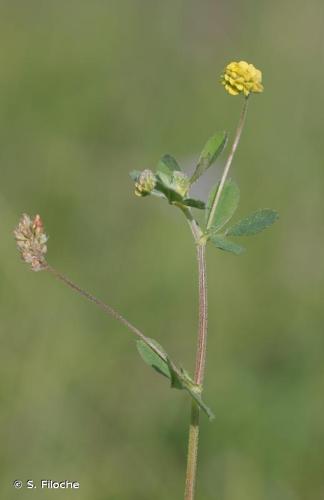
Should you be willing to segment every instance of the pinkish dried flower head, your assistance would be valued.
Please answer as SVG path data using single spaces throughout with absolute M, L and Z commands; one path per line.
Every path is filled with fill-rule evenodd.
M 26 263 L 30 264 L 33 271 L 40 271 L 47 268 L 47 263 L 45 257 L 47 251 L 47 247 L 46 243 L 48 238 L 44 231 L 43 223 L 40 216 L 36 215 L 32 220 L 27 214 L 23 214 L 18 225 L 14 231 L 14 235 L 16 240 L 17 246 L 22 258 Z

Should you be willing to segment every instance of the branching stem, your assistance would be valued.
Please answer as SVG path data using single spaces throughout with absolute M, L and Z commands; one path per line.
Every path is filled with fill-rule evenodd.
M 206 359 L 207 345 L 208 310 L 207 299 L 207 281 L 206 258 L 206 243 L 201 230 L 192 216 L 190 210 L 183 211 L 189 223 L 193 234 L 197 249 L 198 271 L 199 295 L 199 315 L 195 375 L 194 382 L 203 390 L 203 385 Z M 192 400 L 187 459 L 187 465 L 184 500 L 194 500 L 195 494 L 195 487 L 197 472 L 197 461 L 199 437 L 199 421 L 200 411 L 198 405 Z M 234 155 L 238 146 L 244 125 L 247 112 L 248 102 L 248 98 L 245 98 L 234 140 L 228 157 L 226 162 L 219 186 L 208 218 L 207 227 L 207 231 L 212 223 L 228 174 Z
M 198 386 L 202 392 L 203 385 L 206 359 L 207 343 L 207 325 L 208 321 L 207 314 L 207 283 L 206 260 L 206 241 L 203 237 L 203 233 L 193 216 L 189 208 L 179 205 L 179 208 L 183 211 L 190 226 L 196 245 L 197 250 L 198 272 L 199 294 L 199 315 L 196 360 L 194 382 Z M 153 350 L 161 359 L 165 360 L 165 353 L 159 349 L 156 345 L 137 328 L 113 308 L 77 285 L 52 267 L 47 265 L 46 270 L 69 287 L 99 307 L 107 314 L 111 316 L 120 322 Z M 195 494 L 195 487 L 197 471 L 197 459 L 199 436 L 199 425 L 200 409 L 196 402 L 192 399 L 191 408 L 191 417 L 189 431 L 189 436 L 187 460 L 187 467 L 185 487 L 185 500 L 194 500 Z M 236 133 L 229 155 L 226 162 L 218 190 L 213 203 L 209 216 L 207 224 L 207 231 L 210 227 L 213 219 L 222 193 L 229 170 L 240 139 L 244 124 L 247 111 L 248 99 L 245 98 L 244 103 Z

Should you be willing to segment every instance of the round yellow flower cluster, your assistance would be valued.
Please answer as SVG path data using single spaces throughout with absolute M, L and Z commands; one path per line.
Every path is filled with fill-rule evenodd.
M 243 93 L 247 97 L 251 92 L 258 93 L 263 92 L 262 75 L 261 71 L 255 68 L 253 64 L 250 64 L 245 61 L 241 61 L 239 62 L 232 62 L 228 64 L 221 78 L 222 83 L 227 91 L 231 95 L 236 95 Z

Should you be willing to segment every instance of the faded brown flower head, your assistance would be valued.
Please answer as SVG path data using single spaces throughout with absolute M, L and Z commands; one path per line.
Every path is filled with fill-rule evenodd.
M 16 229 L 15 227 L 14 234 L 18 249 L 24 262 L 31 265 L 32 271 L 40 271 L 47 268 L 47 263 L 45 257 L 47 251 L 47 247 L 46 243 L 48 238 L 44 231 L 43 223 L 39 215 L 36 215 L 33 220 L 28 214 L 23 214 Z

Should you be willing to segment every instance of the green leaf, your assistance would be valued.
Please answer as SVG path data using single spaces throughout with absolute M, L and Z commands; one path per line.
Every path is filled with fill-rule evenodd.
M 163 375 L 171 380 L 171 387 L 176 389 L 185 390 L 196 402 L 199 406 L 207 415 L 211 420 L 215 417 L 211 410 L 203 401 L 200 394 L 200 389 L 193 381 L 185 370 L 177 368 L 160 345 L 152 339 L 148 339 L 149 343 L 157 348 L 160 353 L 161 353 L 162 357 L 155 352 L 150 345 L 142 340 L 137 340 L 137 347 L 138 351 L 145 363 L 150 366 L 159 373 Z
M 205 203 L 202 201 L 197 199 L 189 198 L 185 198 L 182 203 L 187 206 L 199 209 L 205 209 Z
M 225 235 L 221 234 L 210 234 L 209 238 L 212 243 L 218 248 L 225 251 L 233 253 L 236 255 L 241 255 L 244 251 L 245 253 L 245 249 L 244 247 L 233 242 L 225 237 Z
M 215 232 L 222 228 L 231 218 L 235 212 L 238 206 L 240 197 L 240 193 L 238 185 L 232 180 L 227 180 L 224 185 L 216 210 L 211 221 L 210 226 L 211 231 Z M 213 187 L 209 195 L 207 203 L 206 218 L 206 223 L 209 223 L 209 219 L 211 215 L 212 207 L 219 187 L 219 183 Z
M 216 132 L 207 142 L 204 147 L 202 151 L 195 170 L 190 180 L 191 185 L 198 180 L 201 175 L 207 170 L 222 152 L 226 144 L 227 140 L 227 136 L 226 132 Z
M 171 176 L 174 171 L 181 171 L 181 169 L 177 162 L 175 158 L 168 154 L 165 154 L 160 160 L 157 167 L 157 172 L 158 174 L 163 173 L 169 176 Z
M 168 362 L 168 358 L 165 352 L 161 346 L 157 342 L 152 339 L 149 339 L 151 343 L 157 347 L 165 356 L 165 360 L 161 359 L 161 357 L 148 345 L 144 341 L 140 340 L 137 341 L 137 348 L 140 355 L 146 364 L 150 366 L 159 373 L 171 379 L 171 374 L 169 368 Z
M 261 209 L 246 217 L 231 227 L 226 231 L 226 235 L 235 236 L 247 236 L 256 234 L 262 231 L 273 224 L 279 218 L 279 214 L 275 210 L 269 209 Z

